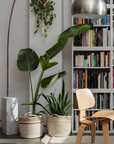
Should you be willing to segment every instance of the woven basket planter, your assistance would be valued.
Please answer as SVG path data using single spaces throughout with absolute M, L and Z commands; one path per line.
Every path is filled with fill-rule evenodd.
M 50 136 L 61 137 L 68 136 L 70 134 L 71 130 L 71 118 L 72 120 L 71 116 L 56 116 L 56 117 L 52 115 L 53 116 L 47 116 L 47 127 L 48 133 Z
M 25 116 L 19 116 L 19 131 L 21 135 L 21 137 L 26 138 L 37 138 L 42 136 L 43 134 L 43 116 L 35 116 L 35 117 L 28 115 L 30 116 L 27 115 Z

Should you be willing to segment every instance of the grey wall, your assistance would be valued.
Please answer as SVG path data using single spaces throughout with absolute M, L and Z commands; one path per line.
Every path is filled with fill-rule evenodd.
M 71 0 L 55 0 L 56 3 L 55 12 L 57 15 L 57 17 L 54 22 L 52 26 L 50 27 L 48 32 L 49 36 L 47 39 L 44 39 L 40 33 L 35 35 L 33 34 L 34 32 L 34 14 L 30 12 L 29 7 L 29 0 L 16 0 L 11 26 L 10 41 L 10 51 L 9 56 L 10 54 L 9 66 L 10 64 L 9 71 L 9 96 L 18 97 L 19 101 L 19 115 L 23 114 L 29 111 L 30 110 L 28 106 L 20 106 L 21 103 L 26 102 L 30 99 L 29 94 L 29 85 L 28 74 L 23 72 L 20 72 L 17 68 L 16 64 L 18 51 L 22 48 L 26 48 L 30 46 L 32 48 L 38 53 L 38 55 L 44 54 L 45 51 L 57 42 L 57 37 L 61 32 L 67 28 L 72 25 L 71 18 L 70 10 L 71 4 Z M 0 76 L 0 112 L 1 110 L 1 98 L 5 96 L 6 96 L 6 56 L 7 40 L 7 36 L 8 24 L 9 16 L 13 0 L 0 0 L 0 49 L 1 47 L 0 60 L 1 73 Z M 58 65 L 45 73 L 44 77 L 57 72 L 64 70 L 67 72 L 67 75 L 64 77 L 66 86 L 66 92 L 69 91 L 69 99 L 71 99 L 71 81 L 72 83 L 71 76 L 71 67 L 72 69 L 71 63 L 72 59 L 71 58 L 72 54 L 71 43 L 71 38 L 63 51 L 52 60 L 57 61 L 60 63 Z M 56 96 L 60 91 L 61 93 L 61 86 L 62 78 L 44 93 L 48 94 L 56 89 L 57 89 Z M 35 84 L 36 85 L 40 70 L 37 70 L 32 73 L 33 82 L 34 84 L 34 88 L 36 87 Z M 39 101 L 45 105 L 45 100 L 44 102 L 42 99 Z M 0 113 L 0 121 L 1 119 L 1 111 Z M 40 109 L 39 107 L 38 110 Z
M 65 91 L 68 92 L 69 92 L 69 99 L 72 99 L 72 38 L 70 39 L 69 40 L 65 48 L 63 49 L 62 54 L 62 65 L 63 71 L 64 69 L 67 73 L 67 75 L 65 77 Z M 63 14 L 62 21 L 62 30 L 64 30 L 71 26 L 72 24 L 71 8 L 72 1 L 70 0 L 63 0 L 63 4 L 62 13 Z M 70 113 L 71 115 L 71 110 Z
M 34 27 L 35 17 L 34 13 L 30 12 L 30 21 L 29 19 L 30 25 L 30 40 L 29 38 L 30 43 L 30 47 L 35 50 L 39 57 L 44 54 L 45 54 L 46 50 L 50 48 L 55 44 L 56 44 L 57 40 L 57 36 L 62 32 L 62 1 L 60 0 L 54 0 L 55 2 L 56 3 L 54 12 L 56 13 L 56 19 L 54 19 L 52 26 L 51 25 L 48 29 L 48 38 L 45 39 L 41 33 L 41 29 L 39 29 L 39 34 L 38 32 L 35 36 L 34 33 Z M 57 56 L 52 59 L 52 61 L 57 61 L 58 63 L 59 64 L 55 66 L 50 69 L 46 70 L 43 77 L 44 78 L 46 77 L 62 71 L 62 53 L 59 53 Z M 49 95 L 51 91 L 53 93 L 56 89 L 56 94 L 55 96 L 57 97 L 59 92 L 61 92 L 62 80 L 63 79 L 59 79 L 59 80 L 49 87 L 44 93 L 48 95 Z M 41 70 L 40 66 L 39 65 L 38 69 L 33 72 L 32 71 L 33 87 L 35 93 L 36 86 Z M 39 102 L 46 106 L 46 101 L 41 97 L 40 101 Z M 37 106 L 37 111 L 42 110 L 41 107 Z M 31 93 L 30 95 L 30 100 L 31 98 Z M 39 90 L 42 91 L 42 89 Z M 31 111 L 31 106 L 30 109 Z
M 24 47 L 28 47 L 29 45 L 29 1 L 27 0 L 17 0 L 15 4 L 14 12 L 12 17 L 11 30 L 10 34 L 9 57 L 9 96 L 16 97 L 18 97 L 19 103 L 19 114 L 23 114 L 27 112 L 28 112 L 28 106 L 20 106 L 21 103 L 29 100 L 29 88 L 28 75 L 27 73 L 23 73 L 18 70 L 16 64 L 18 51 L 22 48 Z M 12 3 L 13 5 L 13 0 L 0 0 L 0 50 L 1 48 L 0 57 L 0 121 L 2 118 L 1 113 L 2 101 L 1 103 L 2 97 L 5 97 L 7 93 L 6 92 L 7 88 L 6 87 L 6 71 L 7 65 L 6 67 L 7 53 L 6 54 L 7 46 L 7 39 L 8 23 L 11 9 Z M 0 127 L 1 125 L 1 120 L 0 122 Z

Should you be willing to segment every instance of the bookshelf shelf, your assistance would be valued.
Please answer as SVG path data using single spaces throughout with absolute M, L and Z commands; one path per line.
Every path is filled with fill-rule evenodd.
M 111 89 L 89 89 L 93 92 L 91 93 L 110 93 L 111 91 Z M 76 89 L 71 90 L 73 91 L 74 94 L 76 90 Z M 114 90 L 113 91 L 114 93 Z
M 73 69 L 110 69 L 110 67 L 73 67 Z
M 73 46 L 72 48 L 73 52 L 74 50 L 79 51 L 109 51 L 113 48 L 111 47 L 99 47 L 101 46 L 97 47 L 77 47 Z
M 110 27 L 110 25 L 95 25 L 92 27 Z
M 91 131 L 90 130 L 86 130 L 85 132 L 84 130 L 84 134 L 91 134 Z M 100 131 L 99 132 L 97 129 L 96 134 L 102 134 L 102 130 Z M 109 131 L 109 134 L 112 134 L 114 131 Z M 73 134 L 78 132 L 79 131 L 74 131 L 72 132 Z
M 86 109 L 86 111 L 100 111 L 100 109 Z M 109 109 L 101 109 L 106 111 L 107 110 L 111 110 Z M 77 111 L 79 109 L 72 109 Z
M 113 0 L 110 0 L 110 4 L 107 4 L 107 17 L 101 20 L 102 19 L 96 20 L 98 21 L 90 20 L 84 20 L 83 18 L 82 23 L 94 23 L 93 29 L 91 29 L 91 33 L 89 30 L 89 34 L 86 33 L 81 36 L 72 38 L 72 106 L 73 104 L 72 111 L 72 133 L 77 133 L 78 128 L 80 124 L 79 123 L 78 118 L 79 110 L 77 109 L 77 105 L 75 97 L 75 92 L 77 89 L 84 88 L 89 88 L 92 92 L 95 98 L 95 104 L 94 108 L 88 109 L 86 110 L 87 116 L 89 116 L 94 113 L 100 110 L 114 110 L 114 43 L 113 39 L 114 19 L 114 7 Z M 109 127 L 109 134 L 114 133 L 114 122 L 111 121 Z M 72 17 L 72 25 L 80 24 L 76 22 L 80 22 L 82 21 L 80 19 L 80 21 L 76 18 Z M 96 133 L 99 133 L 98 134 L 102 133 L 101 128 L 101 123 L 98 123 Z M 89 134 L 91 133 L 90 129 L 87 129 L 83 132 Z M 90 60 L 94 61 L 94 66 L 92 61 Z M 106 35 L 105 39 L 103 36 Z M 100 34 L 100 37 L 97 36 Z M 102 41 L 106 41 L 106 43 L 104 42 Z M 101 31 L 101 33 L 98 32 Z M 108 24 L 107 22 L 108 19 Z M 100 79 L 99 77 L 100 74 Z
M 95 25 L 92 27 L 110 27 L 110 25 Z M 74 24 L 73 26 L 75 26 Z

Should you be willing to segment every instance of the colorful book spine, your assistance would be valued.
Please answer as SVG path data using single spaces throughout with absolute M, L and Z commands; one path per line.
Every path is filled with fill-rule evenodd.
M 90 30 L 90 47 L 92 47 L 92 30 Z
M 78 24 L 82 24 L 82 18 L 78 18 Z
M 74 90 L 74 85 L 75 81 L 74 76 L 74 69 L 73 72 L 73 88 Z
M 80 69 L 78 69 L 78 88 L 80 88 Z
M 85 46 L 85 31 L 83 34 L 83 46 Z
M 75 78 L 74 83 L 74 87 L 76 90 L 76 71 L 75 69 L 74 74 Z

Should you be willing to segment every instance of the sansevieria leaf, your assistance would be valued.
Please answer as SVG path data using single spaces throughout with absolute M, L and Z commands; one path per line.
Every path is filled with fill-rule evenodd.
M 67 103 L 68 94 L 67 92 L 66 96 L 61 95 L 65 93 L 63 91 L 64 89 L 65 91 L 65 85 L 63 80 L 62 86 L 62 94 L 61 94 L 60 93 L 58 98 L 56 98 L 55 93 L 50 93 L 49 97 L 47 94 L 47 96 L 43 94 L 42 95 L 47 102 L 47 107 L 45 107 L 44 111 L 48 106 L 48 108 L 51 114 L 64 115 L 68 115 L 69 109 L 69 108 L 71 105 L 70 106 L 71 101 L 70 99 Z

